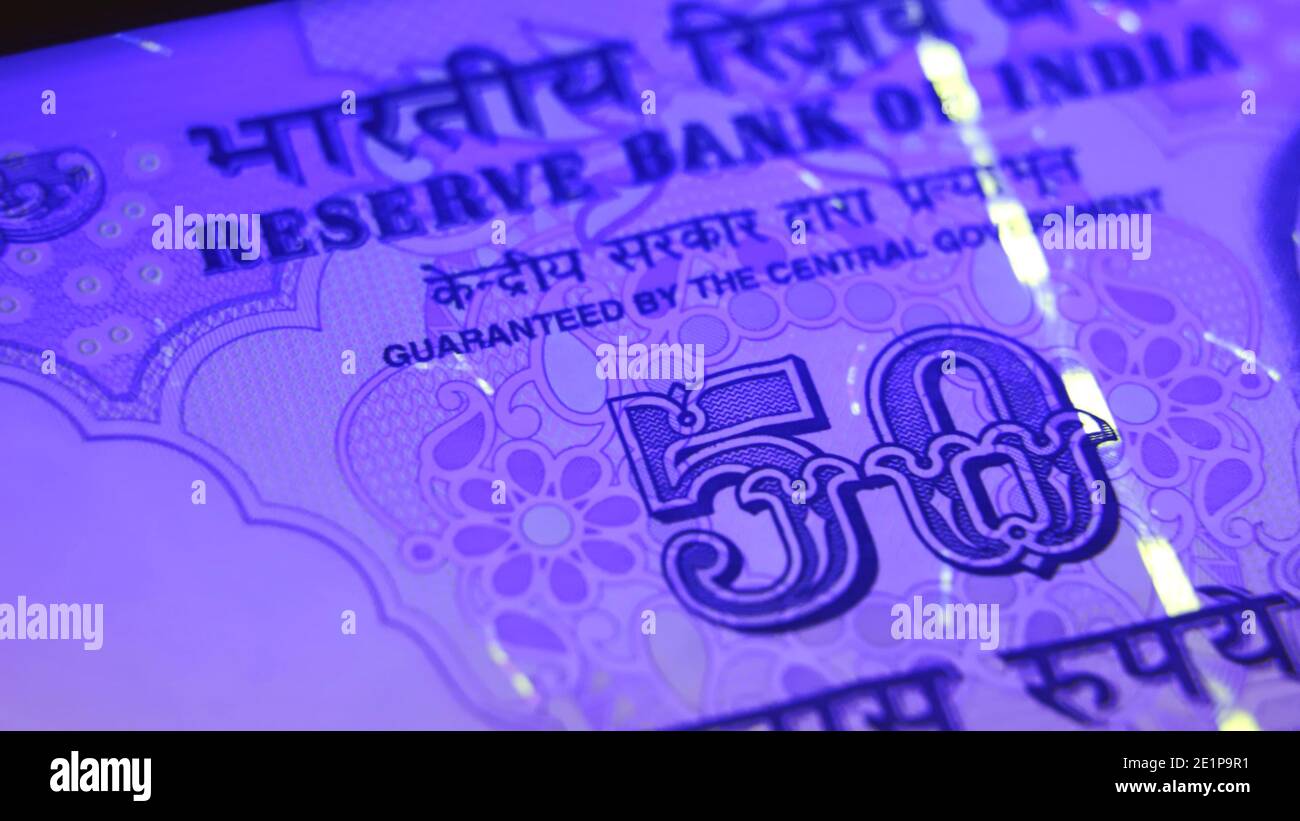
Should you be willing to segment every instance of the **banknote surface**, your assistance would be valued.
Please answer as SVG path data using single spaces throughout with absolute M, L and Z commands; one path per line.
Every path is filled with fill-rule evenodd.
M 1296 601 L 1300 593 L 1299 269 L 1300 6 L 1292 2 L 947 0 L 475 3 L 369 0 L 274 4 L 0 59 L 0 727 L 12 728 L 891 729 L 1300 729 Z

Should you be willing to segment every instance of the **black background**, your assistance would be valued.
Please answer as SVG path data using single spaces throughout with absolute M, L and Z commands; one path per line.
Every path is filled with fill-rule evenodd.
M 88 38 L 108 35 L 161 23 L 265 4 L 267 0 L 102 0 L 80 0 L 76 2 L 62 2 L 58 0 L 7 0 L 0 4 L 0 54 L 11 54 Z
M 1100 803 L 1145 812 L 1179 812 L 1187 800 L 1215 814 L 1266 804 L 1281 818 L 1293 813 L 1299 778 L 1294 732 L 1079 732 L 845 733 L 580 733 L 278 732 L 0 733 L 0 793 L 8 810 L 14 799 L 52 809 L 134 812 L 245 809 L 265 806 L 320 807 L 336 818 L 345 807 L 368 807 L 367 819 L 386 811 L 415 812 L 433 818 L 507 818 L 507 806 L 526 819 L 647 818 L 692 821 L 708 811 L 728 820 L 758 805 L 759 817 L 822 818 L 1088 818 L 1078 808 Z M 151 800 L 133 803 L 128 793 L 52 793 L 50 761 L 75 749 L 81 757 L 151 757 Z M 1165 781 L 1247 782 L 1250 794 L 1119 794 L 1114 782 Z M 1189 759 L 1189 770 L 1123 769 L 1123 758 L 1168 760 L 1172 755 Z M 1203 756 L 1248 758 L 1247 769 L 1190 769 L 1190 759 Z

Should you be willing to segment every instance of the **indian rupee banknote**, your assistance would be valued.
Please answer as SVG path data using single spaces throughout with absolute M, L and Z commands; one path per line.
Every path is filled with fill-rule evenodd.
M 1300 5 L 1282 0 L 885 0 L 364 2 L 280 3 L 0 58 L 0 725 L 11 728 L 324 727 L 594 729 L 1296 729 L 1300 724 L 1295 648 L 1300 572 L 1297 222 L 1300 208 Z

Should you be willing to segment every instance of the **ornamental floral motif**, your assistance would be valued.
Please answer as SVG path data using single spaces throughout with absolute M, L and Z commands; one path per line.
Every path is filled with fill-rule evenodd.
M 1157 487 L 1172 487 L 1186 482 L 1200 464 L 1205 464 L 1195 484 L 1203 490 L 1196 501 L 1213 517 L 1252 486 L 1258 477 L 1259 453 L 1252 443 L 1239 441 L 1234 432 L 1242 427 L 1230 405 L 1235 396 L 1258 397 L 1268 390 L 1262 375 L 1231 368 L 1224 372 L 1211 365 L 1204 350 L 1188 338 L 1150 329 L 1135 336 L 1117 326 L 1105 325 L 1092 328 L 1083 337 L 1083 349 L 1099 367 L 1094 370 L 1107 404 L 1118 425 L 1130 464 L 1145 483 Z
M 561 606 L 575 606 L 589 601 L 599 580 L 627 575 L 639 562 L 632 536 L 641 530 L 643 514 L 638 500 L 613 483 L 608 462 L 570 449 L 556 457 L 535 443 L 517 441 L 508 444 L 496 455 L 497 470 L 464 471 L 451 484 L 452 499 L 472 514 L 451 526 L 449 537 L 452 559 L 484 566 L 488 583 L 498 595 L 517 599 L 537 590 Z

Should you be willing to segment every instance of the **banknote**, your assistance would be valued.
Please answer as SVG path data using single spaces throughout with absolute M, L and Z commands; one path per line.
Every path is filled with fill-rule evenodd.
M 1300 5 L 1282 0 L 761 0 L 598 2 L 361 0 L 271 4 L 0 58 L 0 727 L 20 728 L 863 729 L 1298 729 L 1300 243 Z

